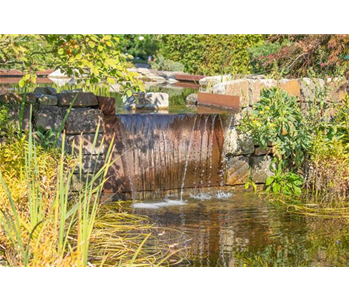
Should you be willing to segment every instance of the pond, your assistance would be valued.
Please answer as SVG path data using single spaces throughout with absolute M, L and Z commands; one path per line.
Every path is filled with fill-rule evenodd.
M 260 195 L 243 191 L 224 191 L 212 190 L 206 193 L 200 192 L 188 194 L 181 200 L 174 196 L 170 196 L 161 201 L 141 202 L 134 202 L 127 205 L 132 213 L 149 216 L 158 226 L 176 229 L 183 233 L 181 241 L 176 241 L 177 247 L 186 247 L 187 259 L 182 262 L 180 266 L 194 267 L 209 266 L 213 267 L 264 266 L 347 266 L 349 259 L 349 234 L 346 220 L 313 218 L 291 214 L 282 209 L 273 206 Z M 171 235 L 171 231 L 164 229 L 162 233 Z
M 170 103 L 169 116 L 158 115 L 124 116 L 120 94 L 110 95 L 116 98 L 118 120 L 124 131 L 125 139 L 123 147 L 137 146 L 124 157 L 125 176 L 131 186 L 128 192 L 132 192 L 134 202 L 124 202 L 124 208 L 135 214 L 149 216 L 159 228 L 162 239 L 168 239 L 169 246 L 185 249 L 186 259 L 181 262 L 180 266 L 192 267 L 203 266 L 223 267 L 230 266 L 347 266 L 349 259 L 349 233 L 347 221 L 339 219 L 330 219 L 312 218 L 288 213 L 285 209 L 275 207 L 266 200 L 264 195 L 218 188 L 212 184 L 215 173 L 220 174 L 219 165 L 222 150 L 221 141 L 224 130 L 222 112 L 218 113 L 211 109 L 199 108 L 188 108 L 185 104 L 186 97 L 198 90 L 191 88 L 182 88 L 171 86 L 150 86 L 148 91 L 169 93 Z M 175 195 L 168 193 L 152 193 L 153 197 L 137 200 L 136 194 L 144 190 L 177 188 Z M 15 83 L 0 85 L 0 93 L 15 91 L 17 87 Z M 182 191 L 184 187 L 192 187 L 196 192 Z M 175 232 L 181 232 L 180 239 L 174 239 Z M 201 174 L 205 174 L 207 181 L 203 180 Z M 148 117 L 152 121 L 146 123 Z M 45 82 L 41 85 L 51 85 Z M 219 148 L 221 152 L 214 153 Z

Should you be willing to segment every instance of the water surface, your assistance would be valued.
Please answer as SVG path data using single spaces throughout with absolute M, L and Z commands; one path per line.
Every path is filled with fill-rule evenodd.
M 241 191 L 229 192 L 222 192 L 212 191 L 208 193 L 196 193 L 184 196 L 182 200 L 175 196 L 166 198 L 160 201 L 143 202 L 134 202 L 128 206 L 133 213 L 150 216 L 159 226 L 177 229 L 183 232 L 182 240 L 178 241 L 178 245 L 187 247 L 188 259 L 182 262 L 180 266 L 220 266 L 224 267 L 245 266 L 349 266 L 349 235 L 347 222 L 342 220 L 330 220 L 304 217 L 290 214 L 284 209 L 276 208 L 258 195 Z

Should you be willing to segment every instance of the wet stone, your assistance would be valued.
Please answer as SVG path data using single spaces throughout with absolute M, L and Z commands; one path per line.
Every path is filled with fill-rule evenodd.
M 198 94 L 194 93 L 193 93 L 189 95 L 188 95 L 186 99 L 186 105 L 189 106 L 196 106 L 197 104 Z
M 115 106 L 116 108 L 115 98 L 109 97 L 97 96 L 98 104 L 99 108 L 103 113 L 105 115 L 114 115 L 115 113 Z
M 235 157 L 229 157 L 227 160 L 226 168 L 227 172 L 227 180 L 226 184 L 229 185 L 234 185 L 245 184 L 247 181 L 250 174 L 249 162 L 249 158 L 244 156 L 237 156 Z

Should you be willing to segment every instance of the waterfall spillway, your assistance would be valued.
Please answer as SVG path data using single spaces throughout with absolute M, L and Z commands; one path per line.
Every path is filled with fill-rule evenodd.
M 146 193 L 150 193 L 155 197 L 163 196 L 164 191 L 177 190 L 181 198 L 183 188 L 198 188 L 222 185 L 222 171 L 223 165 L 222 156 L 224 140 L 224 134 L 229 122 L 227 116 L 215 114 L 126 114 L 109 117 L 106 121 L 106 141 L 110 140 L 115 134 L 115 150 L 113 154 L 114 158 L 121 156 L 109 171 L 109 180 L 106 186 L 106 190 L 112 192 L 131 193 L 134 199 L 142 199 Z

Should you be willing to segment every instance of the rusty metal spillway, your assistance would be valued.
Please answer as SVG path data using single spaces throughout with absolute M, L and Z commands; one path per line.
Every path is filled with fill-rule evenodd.
M 177 190 L 180 196 L 184 189 L 220 186 L 224 184 L 224 175 L 223 171 L 224 159 L 223 151 L 224 143 L 224 135 L 227 127 L 231 121 L 231 117 L 219 114 L 124 114 L 105 117 L 106 129 L 105 135 L 107 144 L 115 135 L 115 149 L 113 153 L 113 159 L 121 156 L 109 171 L 109 180 L 105 186 L 106 192 L 119 193 L 130 193 L 133 199 L 142 199 L 145 193 L 150 192 L 155 197 L 162 196 L 165 191 L 172 190 Z

